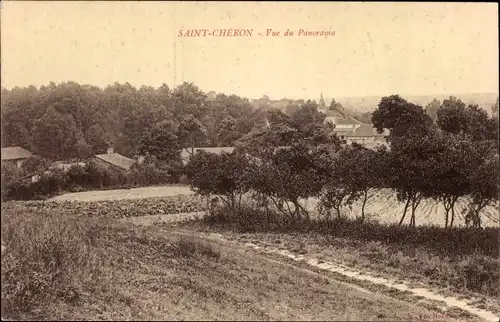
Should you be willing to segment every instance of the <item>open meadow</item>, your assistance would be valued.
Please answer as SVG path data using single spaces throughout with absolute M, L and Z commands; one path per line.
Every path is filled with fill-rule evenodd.
M 9 202 L 2 204 L 2 241 L 6 248 L 2 255 L 2 317 L 15 319 L 177 320 L 181 319 L 268 320 L 466 320 L 470 321 L 489 320 L 500 313 L 497 294 L 492 291 L 500 278 L 496 272 L 500 267 L 498 259 L 479 250 L 473 254 L 443 255 L 427 246 L 408 247 L 402 244 L 346 236 L 316 232 L 243 232 L 213 221 L 214 217 L 206 212 L 206 199 L 193 195 L 178 195 L 170 197 L 91 201 L 47 201 Z M 283 252 L 295 254 L 292 261 L 283 257 Z M 443 297 L 430 296 L 422 290 L 430 290 Z M 486 280 L 471 280 L 483 274 Z M 404 285 L 398 291 L 393 285 Z

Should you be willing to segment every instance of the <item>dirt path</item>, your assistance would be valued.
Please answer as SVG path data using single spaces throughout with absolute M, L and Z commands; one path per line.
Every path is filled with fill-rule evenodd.
M 73 193 L 69 193 L 57 196 L 48 200 L 61 201 L 65 200 L 86 201 L 118 200 L 125 199 L 150 198 L 155 197 L 163 197 L 179 195 L 193 194 L 193 193 L 188 186 L 177 185 L 173 186 L 145 187 L 140 188 L 126 189 L 109 190 L 89 191 Z
M 446 312 L 457 308 L 471 315 L 478 317 L 482 320 L 489 321 L 499 321 L 499 317 L 493 313 L 483 309 L 475 307 L 470 301 L 463 300 L 450 296 L 444 296 L 428 289 L 411 287 L 409 283 L 378 277 L 373 273 L 353 269 L 341 263 L 322 261 L 316 258 L 306 256 L 294 253 L 288 250 L 261 243 L 257 244 L 250 242 L 244 243 L 229 239 L 221 234 L 211 233 L 206 233 L 195 231 L 182 229 L 170 230 L 168 233 L 195 236 L 231 245 L 234 247 L 245 247 L 251 249 L 260 254 L 277 255 L 273 261 L 284 264 L 283 259 L 290 259 L 294 262 L 303 263 L 306 268 L 301 269 L 311 272 L 310 268 L 315 268 L 322 272 L 328 272 L 340 275 L 356 282 L 367 283 L 375 285 L 405 293 L 409 300 L 417 302 L 422 305 L 428 305 L 439 308 L 443 313 L 437 313 L 431 319 L 428 315 L 427 319 L 436 320 L 448 320 L 456 314 Z M 162 224 L 166 224 L 167 227 L 177 222 L 196 219 L 203 215 L 202 212 L 196 213 L 156 216 L 150 216 L 138 218 L 128 218 L 123 221 L 139 225 L 148 226 Z M 344 284 L 352 288 L 370 294 L 375 298 L 382 296 L 352 283 Z M 335 280 L 336 283 L 342 283 L 341 281 Z

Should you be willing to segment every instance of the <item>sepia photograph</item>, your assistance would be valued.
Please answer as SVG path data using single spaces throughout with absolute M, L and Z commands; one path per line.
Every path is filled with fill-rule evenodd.
M 497 2 L 441 2 L 93 1 L 4 1 L 0 2 L 1 39 L 1 321 L 62 321 L 66 320 L 141 321 L 201 320 L 206 321 L 500 321 L 499 23 Z

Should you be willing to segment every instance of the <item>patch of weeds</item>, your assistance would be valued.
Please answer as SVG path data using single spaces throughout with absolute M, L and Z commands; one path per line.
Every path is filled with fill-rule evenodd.
M 195 257 L 198 255 L 209 257 L 218 260 L 221 258 L 221 253 L 211 245 L 207 243 L 201 242 L 193 238 L 180 237 L 176 244 L 178 251 L 182 257 L 190 258 Z

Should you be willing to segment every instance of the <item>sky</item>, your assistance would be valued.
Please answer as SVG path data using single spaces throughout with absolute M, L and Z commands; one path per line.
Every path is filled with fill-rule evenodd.
M 50 82 L 72 81 L 104 87 L 115 82 L 128 82 L 135 86 L 147 85 L 156 87 L 164 83 L 172 87 L 185 81 L 193 82 L 206 92 L 211 90 L 254 98 L 266 95 L 274 99 L 318 97 L 321 93 L 330 97 L 402 94 L 415 95 L 497 92 L 499 84 L 498 45 L 498 5 L 494 3 L 400 3 L 252 2 L 125 2 L 1 1 L 1 81 L 3 87 L 46 85 Z M 179 30 L 196 29 L 253 29 L 252 37 L 178 37 Z M 336 31 L 334 36 L 297 36 L 298 29 L 313 31 Z M 267 29 L 281 30 L 280 36 L 265 36 Z M 282 36 L 286 29 L 296 32 L 293 36 Z

